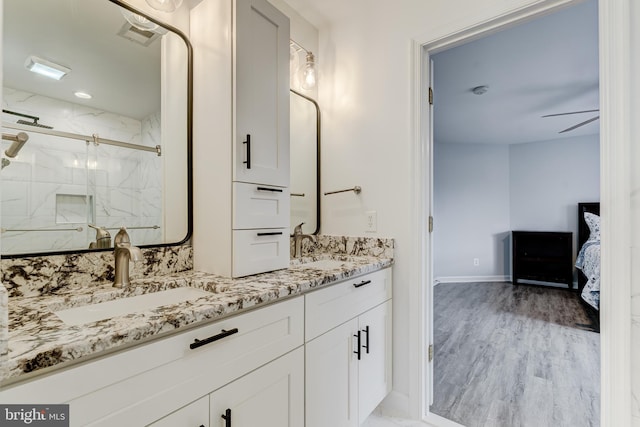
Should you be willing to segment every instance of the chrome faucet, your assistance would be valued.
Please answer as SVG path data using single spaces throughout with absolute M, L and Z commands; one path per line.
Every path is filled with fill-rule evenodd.
M 294 247 L 293 258 L 300 258 L 302 255 L 302 242 L 305 238 L 315 243 L 317 238 L 313 235 L 303 234 L 302 229 L 302 225 L 305 223 L 303 222 L 299 224 L 294 228 L 294 234 L 290 236 L 294 238 Z
M 88 224 L 88 226 L 96 230 L 96 240 L 89 245 L 89 249 L 104 248 L 111 248 L 111 236 L 107 229 L 104 227 L 97 226 L 93 224 Z
M 115 276 L 113 286 L 119 288 L 130 285 L 129 272 L 129 260 L 136 262 L 143 259 L 142 251 L 137 247 L 131 245 L 130 239 L 125 227 L 121 227 L 114 239 Z

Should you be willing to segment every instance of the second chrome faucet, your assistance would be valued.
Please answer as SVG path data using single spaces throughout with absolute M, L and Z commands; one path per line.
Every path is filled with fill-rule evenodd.
M 293 255 L 292 253 L 293 258 L 300 258 L 302 255 L 302 242 L 304 239 L 308 239 L 313 242 L 316 242 L 316 236 L 308 234 L 303 234 L 302 229 L 302 225 L 305 223 L 303 222 L 299 224 L 294 228 L 294 234 L 290 236 L 293 237 L 294 241 L 293 250 Z
M 114 238 L 115 273 L 113 286 L 119 288 L 130 285 L 129 272 L 129 262 L 130 260 L 135 262 L 143 259 L 142 251 L 137 247 L 131 245 L 130 238 L 125 227 L 122 226 Z

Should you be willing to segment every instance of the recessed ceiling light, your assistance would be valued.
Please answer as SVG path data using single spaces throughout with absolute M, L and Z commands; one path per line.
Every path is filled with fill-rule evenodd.
M 76 97 L 84 99 L 91 99 L 92 97 L 92 95 L 88 93 L 80 91 L 73 92 Z
M 56 80 L 60 80 L 67 74 L 72 70 L 67 67 L 61 65 L 41 58 L 34 55 L 29 56 L 25 63 L 25 67 L 29 70 L 33 72 Z

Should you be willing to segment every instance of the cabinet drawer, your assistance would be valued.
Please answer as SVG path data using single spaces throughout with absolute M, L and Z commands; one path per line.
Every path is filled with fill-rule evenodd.
M 289 232 L 288 228 L 275 229 L 239 230 L 233 230 L 233 277 L 239 277 L 287 268 L 289 264 L 290 253 Z
M 226 319 L 176 335 L 127 350 L 46 377 L 3 390 L 1 401 L 8 403 L 34 402 L 70 403 L 71 425 L 145 425 L 209 393 L 213 390 L 301 345 L 303 341 L 304 306 L 302 296 Z M 198 348 L 189 349 L 195 339 L 202 340 L 237 327 L 237 333 Z
M 307 342 L 329 330 L 357 316 L 361 313 L 391 298 L 392 294 L 392 275 L 390 267 L 359 277 L 350 279 L 341 283 L 305 295 L 305 311 L 306 315 L 305 340 Z
M 290 194 L 288 188 L 277 187 L 264 185 L 233 182 L 233 229 L 281 228 L 289 228 L 290 204 Z
M 208 396 L 205 396 L 194 402 L 193 402 L 186 406 L 151 424 L 150 427 L 165 427 L 188 426 L 203 426 L 207 424 L 209 420 L 209 400 Z

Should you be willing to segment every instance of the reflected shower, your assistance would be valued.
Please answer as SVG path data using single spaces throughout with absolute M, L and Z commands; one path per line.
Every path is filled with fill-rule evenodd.
M 10 158 L 15 158 L 26 142 L 28 141 L 29 137 L 25 132 L 20 132 L 15 135 L 2 133 L 2 139 L 5 140 L 12 141 L 11 146 L 5 151 L 5 155 Z M 1 164 L 1 168 L 7 167 L 10 163 L 9 159 L 3 158 Z

